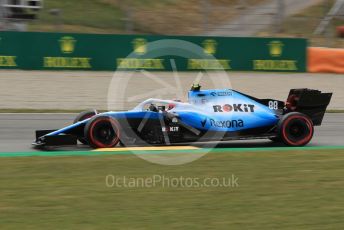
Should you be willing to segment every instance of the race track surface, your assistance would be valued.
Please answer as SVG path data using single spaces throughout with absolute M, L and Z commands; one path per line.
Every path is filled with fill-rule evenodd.
M 35 151 L 31 146 L 31 144 L 35 137 L 34 130 L 43 129 L 57 129 L 70 124 L 76 115 L 74 114 L 0 114 L 0 152 L 12 152 Z M 327 113 L 323 121 L 323 125 L 315 128 L 315 134 L 312 141 L 308 146 L 335 146 L 344 145 L 344 114 L 340 113 Z M 242 141 L 228 142 L 219 144 L 219 147 L 237 148 L 244 147 L 276 147 L 276 144 L 268 140 L 256 140 L 252 141 Z M 87 150 L 88 148 L 80 146 L 74 149 L 77 150 Z

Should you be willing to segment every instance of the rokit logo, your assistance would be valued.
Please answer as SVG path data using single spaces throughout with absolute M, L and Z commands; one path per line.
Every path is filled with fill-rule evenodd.
M 249 104 L 234 104 L 232 105 L 226 104 L 222 106 L 220 105 L 213 105 L 214 112 L 233 112 L 231 111 L 238 112 L 254 112 L 254 109 L 255 105 Z
M 170 126 L 168 127 L 162 127 L 162 132 L 178 132 L 179 131 L 179 127 L 177 126 Z
M 223 128 L 231 128 L 244 127 L 244 123 L 243 120 L 240 119 L 236 120 L 229 120 L 219 121 L 211 119 L 210 120 L 210 125 L 214 127 Z

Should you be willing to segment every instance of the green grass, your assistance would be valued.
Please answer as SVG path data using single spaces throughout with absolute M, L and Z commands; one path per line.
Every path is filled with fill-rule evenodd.
M 120 8 L 116 5 L 108 3 L 102 0 L 71 0 L 67 1 L 53 0 L 44 1 L 44 9 L 39 14 L 39 19 L 30 24 L 29 28 L 30 30 L 47 31 L 52 31 L 56 30 L 55 25 L 57 18 L 49 13 L 49 9 L 60 9 L 61 11 L 62 24 L 64 25 L 63 30 L 88 33 L 88 30 L 96 32 L 103 30 L 108 31 L 106 30 L 112 31 L 121 30 L 123 25 L 121 18 L 123 17 L 123 13 Z
M 199 0 L 191 0 L 187 1 L 177 0 L 133 0 L 129 1 L 113 0 L 71 0 L 67 1 L 55 0 L 44 0 L 44 7 L 39 14 L 38 20 L 31 22 L 29 26 L 29 31 L 68 32 L 99 33 L 129 33 L 126 30 L 127 18 L 132 23 L 133 33 L 154 34 L 165 34 L 182 35 L 187 34 L 192 35 L 197 35 L 204 31 L 204 8 L 202 4 Z M 209 2 L 210 6 L 208 16 L 208 23 L 212 25 L 219 25 L 241 12 L 237 10 L 239 2 L 235 1 L 221 0 L 213 0 Z M 61 9 L 62 13 L 60 19 L 48 13 L 52 9 Z M 248 5 L 257 4 L 265 0 L 245 0 Z M 221 8 L 222 10 L 216 10 Z
M 328 8 L 324 9 L 324 2 L 321 2 L 308 8 L 297 14 L 287 17 L 284 22 L 282 26 L 282 32 L 275 34 L 271 32 L 264 31 L 258 34 L 261 35 L 267 36 L 288 37 L 299 37 L 308 38 L 310 47 L 311 46 L 336 47 L 340 48 L 344 46 L 344 39 L 337 37 L 336 27 L 344 24 L 344 19 L 337 17 L 332 20 L 329 25 L 327 30 L 324 34 L 320 35 L 314 35 L 313 33 L 324 17 L 324 16 L 331 8 L 335 1 L 331 0 L 328 3 Z
M 29 24 L 29 29 L 32 31 L 56 31 L 58 29 L 67 32 L 101 33 L 113 33 L 124 32 L 124 18 L 126 17 L 125 12 L 126 7 L 147 7 L 145 8 L 161 6 L 167 7 L 176 2 L 169 0 L 158 1 L 150 0 L 146 0 L 142 1 L 136 0 L 126 3 L 115 0 L 71 0 L 67 1 L 55 0 L 46 0 L 44 3 L 44 8 L 38 13 L 38 19 Z M 52 9 L 61 9 L 61 16 L 58 18 L 48 12 Z M 61 24 L 61 27 L 56 27 L 57 22 Z
M 344 110 L 338 109 L 329 109 L 331 110 L 326 110 L 326 113 L 344 113 Z
M 340 229 L 344 224 L 343 192 L 344 186 L 344 150 L 299 150 L 280 152 L 231 152 L 225 153 L 213 152 L 192 163 L 179 166 L 162 166 L 153 164 L 131 155 L 118 155 L 42 157 L 27 157 L 1 158 L 0 169 L 0 229 Z M 200 178 L 213 177 L 230 177 L 233 173 L 238 179 L 239 187 L 229 188 L 220 187 L 202 188 L 170 188 L 159 186 L 148 188 L 133 188 L 105 187 L 105 177 L 109 174 L 131 178 L 148 177 L 155 175 L 163 175 L 167 177 L 196 177 Z

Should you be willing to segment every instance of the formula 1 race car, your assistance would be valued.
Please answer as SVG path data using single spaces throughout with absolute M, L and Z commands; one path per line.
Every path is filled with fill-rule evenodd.
M 291 146 L 303 146 L 311 141 L 315 126 L 320 126 L 327 107 L 332 97 L 332 93 L 323 93 L 317 90 L 309 89 L 291 89 L 286 102 L 272 99 L 259 99 L 231 89 L 216 89 L 202 90 L 198 84 L 193 86 L 188 94 L 188 102 L 183 102 L 171 100 L 149 99 L 144 101 L 131 110 L 122 112 L 112 112 L 98 113 L 94 111 L 86 111 L 79 114 L 72 125 L 56 130 L 42 130 L 36 131 L 36 139 L 33 145 L 37 147 L 68 145 L 76 145 L 77 141 L 95 148 L 111 148 L 120 145 L 124 146 L 148 144 L 153 145 L 169 145 L 174 143 L 220 141 L 265 138 Z

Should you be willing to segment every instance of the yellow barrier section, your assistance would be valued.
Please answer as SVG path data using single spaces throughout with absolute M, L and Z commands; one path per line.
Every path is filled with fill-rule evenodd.
M 326 48 L 315 47 L 312 47 L 308 48 L 308 72 L 317 73 L 344 73 L 344 49 Z

